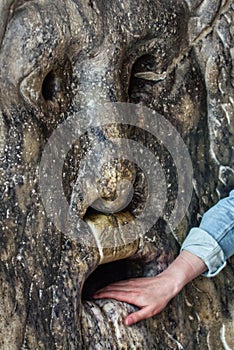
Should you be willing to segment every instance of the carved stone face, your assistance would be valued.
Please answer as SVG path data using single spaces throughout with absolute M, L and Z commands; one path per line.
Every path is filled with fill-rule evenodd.
M 58 229 L 50 219 L 41 199 L 39 183 L 39 169 L 41 157 L 46 144 L 55 130 L 70 118 L 82 118 L 82 110 L 88 110 L 106 102 L 124 102 L 142 104 L 163 115 L 178 130 L 189 150 L 194 166 L 194 192 L 189 210 L 175 234 L 179 240 L 184 238 L 189 227 L 196 222 L 195 212 L 202 213 L 211 204 L 217 180 L 218 169 L 209 170 L 213 163 L 210 157 L 209 127 L 214 124 L 208 118 L 210 94 L 204 72 L 203 60 L 198 58 L 199 41 L 196 47 L 196 37 L 191 39 L 190 18 L 193 6 L 180 1 L 81 1 L 11 1 L 4 0 L 0 6 L 3 28 L 0 32 L 1 51 L 0 58 L 0 152 L 1 212 L 0 278 L 3 282 L 0 297 L 1 348 L 6 348 L 10 343 L 13 349 L 43 349 L 125 349 L 165 349 L 172 340 L 166 335 L 173 331 L 171 324 L 176 323 L 175 338 L 186 348 L 191 345 L 188 329 L 192 329 L 196 340 L 196 325 L 192 325 L 191 320 L 176 321 L 178 310 L 188 315 L 190 311 L 188 305 L 170 306 L 162 319 L 147 320 L 132 328 L 123 327 L 122 318 L 134 307 L 114 301 L 93 301 L 91 295 L 97 288 L 115 280 L 137 276 L 155 275 L 165 268 L 178 252 L 178 244 L 172 234 L 166 234 L 167 219 L 175 203 L 177 192 L 176 171 L 168 154 L 152 135 L 137 128 L 112 124 L 104 128 L 92 128 L 92 119 L 88 131 L 77 140 L 67 155 L 63 170 L 63 186 L 66 199 L 77 212 L 79 217 L 86 220 L 95 232 L 113 224 L 113 235 L 120 237 L 124 220 L 131 221 L 137 215 L 147 196 L 146 181 L 140 167 L 122 159 L 104 164 L 98 184 L 98 195 L 109 205 L 119 197 L 115 209 L 118 214 L 108 215 L 91 211 L 89 205 L 97 199 L 92 186 L 93 179 L 87 170 L 80 179 L 77 174 L 80 162 L 96 140 L 101 138 L 107 143 L 113 137 L 126 138 L 130 137 L 147 147 L 154 153 L 160 153 L 159 160 L 164 166 L 168 188 L 168 201 L 160 219 L 140 243 L 138 235 L 130 245 L 122 245 L 120 249 L 110 249 L 101 253 L 91 231 L 81 232 L 74 219 L 67 228 L 68 236 Z M 132 202 L 128 203 L 124 178 L 133 183 L 134 191 Z M 61 150 L 56 148 L 57 156 Z M 56 178 L 59 174 L 51 174 Z

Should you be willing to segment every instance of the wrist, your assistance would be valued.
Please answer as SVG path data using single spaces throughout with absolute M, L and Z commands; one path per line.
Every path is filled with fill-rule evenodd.
M 193 254 L 189 252 L 184 250 L 180 254 L 168 267 L 163 273 L 164 273 L 171 282 L 171 285 L 173 296 L 177 295 L 185 285 L 201 274 L 207 270 L 207 268 L 203 260 Z

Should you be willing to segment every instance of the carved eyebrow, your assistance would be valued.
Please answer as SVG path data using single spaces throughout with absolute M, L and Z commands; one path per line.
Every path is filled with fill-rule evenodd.
M 14 15 L 17 10 L 19 10 L 27 4 L 25 3 L 33 2 L 33 0 L 14 0 L 14 1 L 10 7 L 9 13 L 10 17 L 9 15 L 9 20 L 11 20 L 11 19 Z
M 29 2 L 32 2 L 32 0 L 0 0 L 0 14 L 2 22 L 2 23 L 0 27 L 0 48 L 2 44 L 2 43 L 8 23 L 10 22 L 14 15 L 16 11 L 22 7 L 24 5 Z

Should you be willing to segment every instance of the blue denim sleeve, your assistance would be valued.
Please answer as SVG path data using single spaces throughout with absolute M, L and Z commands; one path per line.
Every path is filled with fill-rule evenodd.
M 205 276 L 210 277 L 214 276 L 220 272 L 225 267 L 227 258 L 234 254 L 234 190 L 232 190 L 229 195 L 229 196 L 221 200 L 204 214 L 201 222 L 199 228 L 192 228 L 182 245 L 181 250 L 187 250 L 199 257 L 206 263 L 208 269 L 204 274 Z

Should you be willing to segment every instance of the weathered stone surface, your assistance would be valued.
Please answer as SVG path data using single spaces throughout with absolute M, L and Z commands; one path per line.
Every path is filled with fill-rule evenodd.
M 111 281 L 130 277 L 155 275 L 164 269 L 178 253 L 180 244 L 191 226 L 198 223 L 201 215 L 234 185 L 233 143 L 234 78 L 233 63 L 234 51 L 233 1 L 179 1 L 138 0 L 134 1 L 70 0 L 65 2 L 60 0 L 1 0 L 0 7 L 1 20 L 0 35 L 0 194 L 1 198 L 0 221 L 0 350 L 27 349 L 189 349 L 234 349 L 233 320 L 234 308 L 233 285 L 233 260 L 220 275 L 211 280 L 200 278 L 190 285 L 159 315 L 129 328 L 125 327 L 122 322 L 124 315 L 133 310 L 133 306 L 109 300 L 93 301 L 91 295 L 94 290 Z M 88 170 L 78 177 L 79 164 L 94 143 L 101 139 L 106 146 L 112 137 L 130 138 L 145 146 L 157 156 L 165 172 L 168 200 L 161 217 L 143 240 L 137 235 L 129 249 L 137 257 L 99 266 L 102 259 L 97 241 L 90 230 L 78 227 L 76 213 L 89 219 L 88 202 L 97 198 L 92 188 L 93 174 Z M 87 133 L 74 143 L 66 158 L 62 174 L 53 173 L 49 164 L 45 171 L 56 179 L 63 176 L 64 195 L 70 204 L 69 213 L 58 212 L 65 232 L 61 232 L 48 215 L 42 201 L 39 180 L 40 161 L 47 142 L 61 123 L 77 116 L 82 117 L 80 111 L 105 102 L 121 102 L 140 103 L 160 113 L 177 128 L 189 150 L 194 168 L 193 193 L 189 209 L 180 225 L 172 232 L 168 234 L 167 222 L 176 200 L 178 172 L 183 172 L 183 159 L 180 168 L 175 169 L 171 156 L 155 137 L 139 128 L 110 125 L 104 129 L 92 128 L 92 119 Z M 146 180 L 139 169 L 119 161 L 114 167 L 104 168 L 98 189 L 106 201 L 115 199 L 125 186 L 123 180 L 135 181 L 135 195 L 130 206 L 132 215 L 138 215 L 144 203 L 147 191 Z M 53 150 L 58 157 L 63 156 L 59 141 Z M 123 232 L 116 219 L 116 237 Z M 54 188 L 48 188 L 48 198 L 52 197 Z M 114 261 L 120 253 L 113 249 Z M 109 249 L 106 259 L 110 260 L 111 253 Z M 65 221 L 67 213 L 71 220 Z M 100 160 L 97 153 L 95 163 Z

